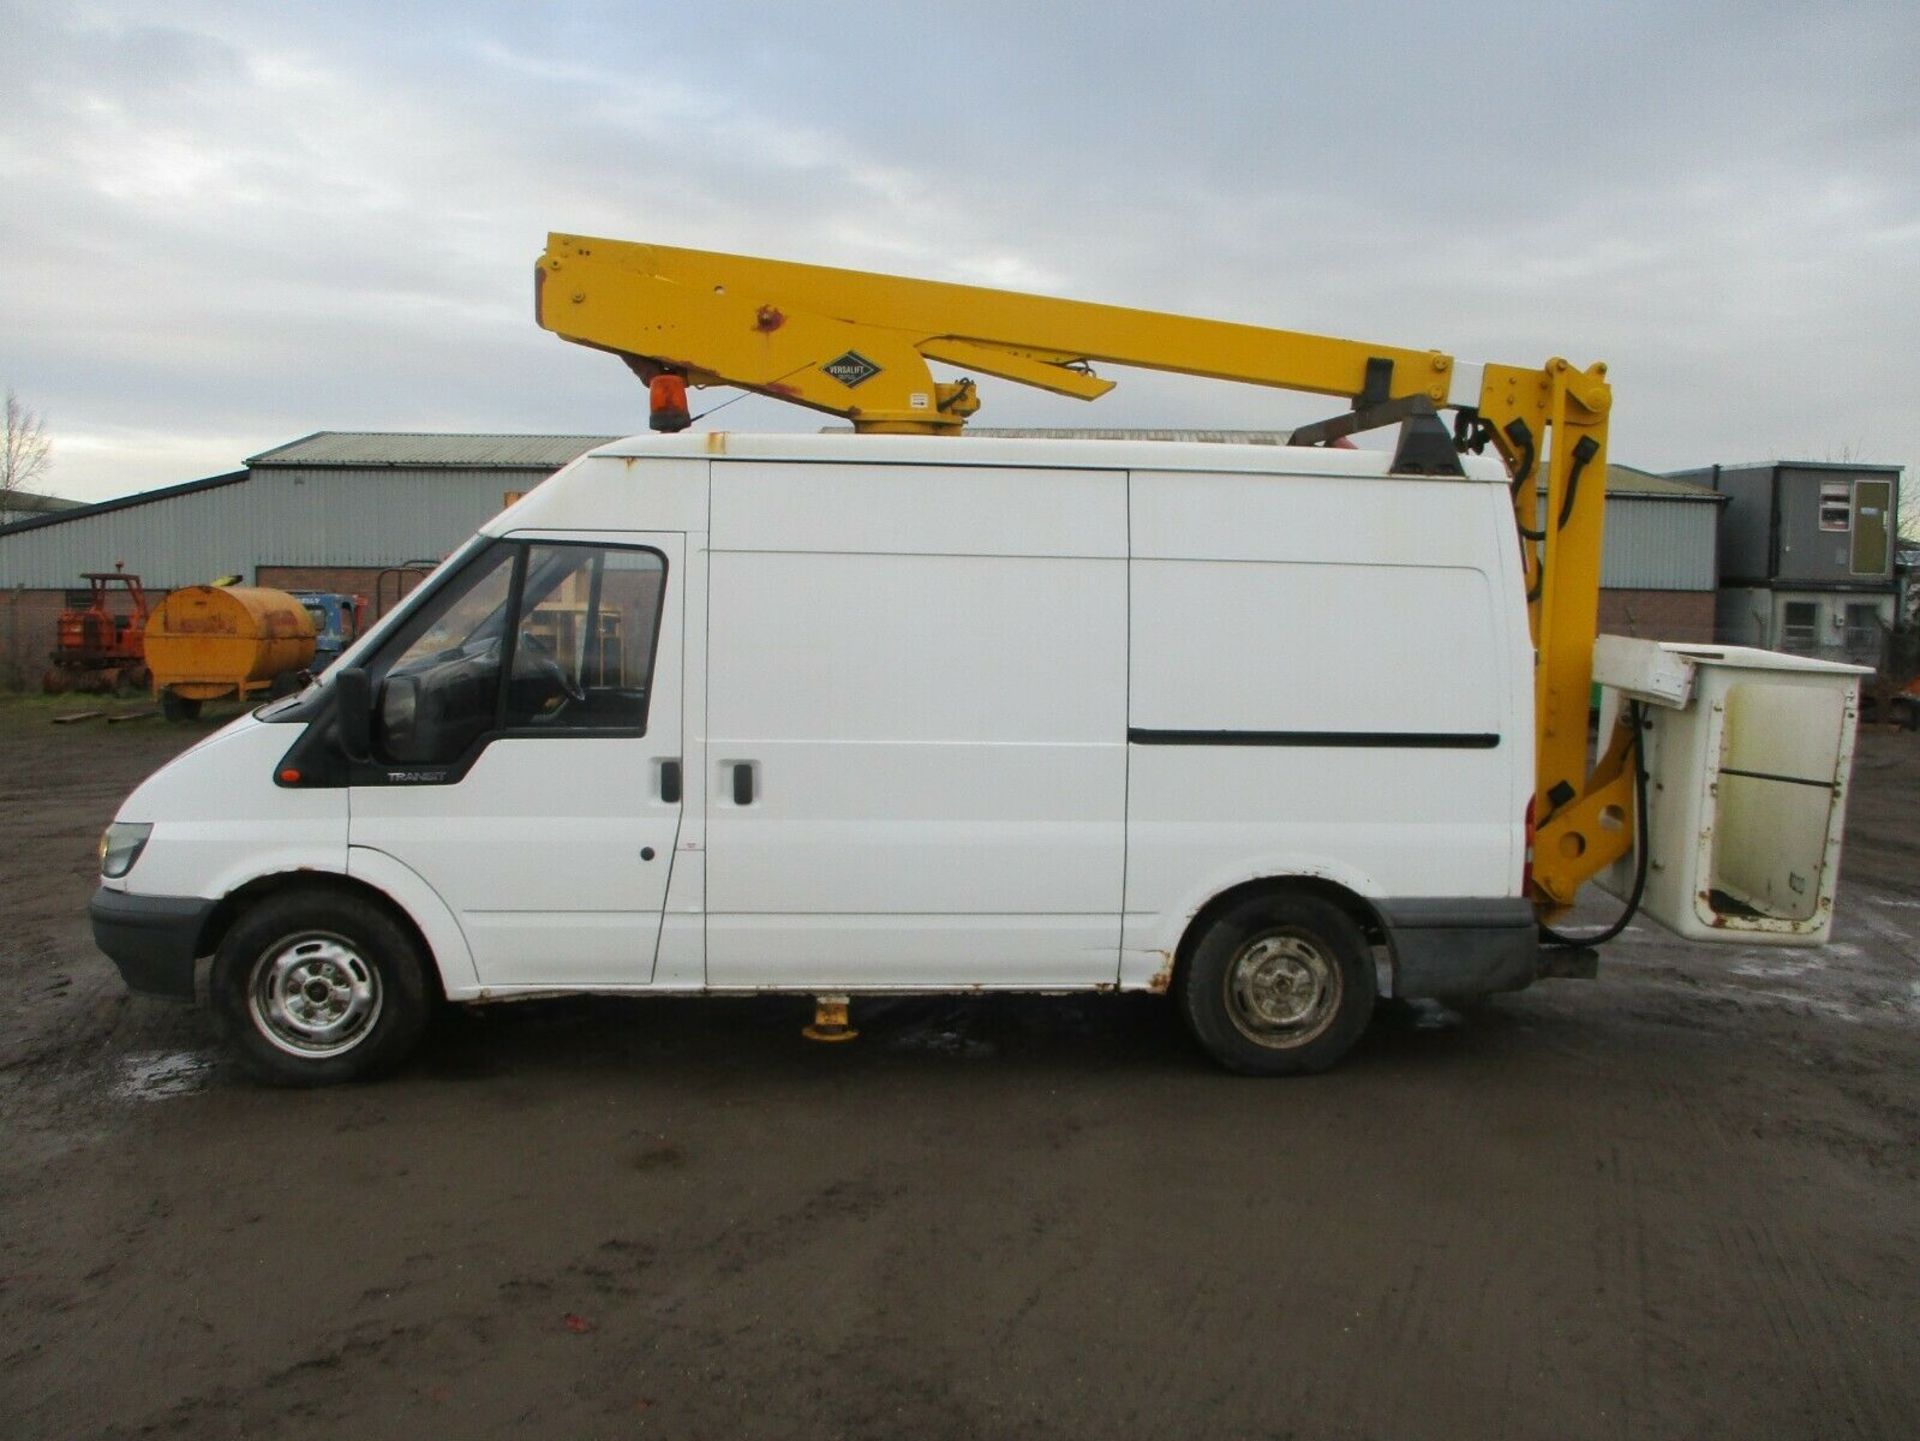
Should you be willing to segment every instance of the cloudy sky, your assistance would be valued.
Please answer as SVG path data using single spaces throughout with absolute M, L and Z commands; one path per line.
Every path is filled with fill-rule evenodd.
M 1204 4 L 571 3 L 0 3 L 0 379 L 47 415 L 57 451 L 48 489 L 91 500 L 234 468 L 245 456 L 318 428 L 623 432 L 644 427 L 644 392 L 615 359 L 561 343 L 532 322 L 530 267 L 552 229 L 992 284 L 1522 362 L 1607 359 L 1616 388 L 1613 458 L 1655 469 L 1775 456 L 1920 462 L 1920 398 L 1902 376 L 1920 348 L 1920 4 Z M 1240 387 L 1121 374 L 1121 388 L 1093 406 L 988 382 L 984 424 L 1264 426 L 1313 418 L 1326 404 Z M 813 428 L 819 417 L 750 397 L 712 423 L 749 429 Z

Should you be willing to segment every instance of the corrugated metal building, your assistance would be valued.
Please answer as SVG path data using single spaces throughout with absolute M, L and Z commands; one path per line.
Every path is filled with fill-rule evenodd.
M 0 530 L 0 577 L 8 587 L 63 588 L 74 585 L 80 571 L 109 569 L 118 561 L 159 588 L 203 582 L 216 575 L 239 573 L 262 583 L 275 583 L 260 570 L 312 567 L 376 568 L 444 554 L 500 509 L 508 492 L 524 491 L 586 451 L 615 437 L 373 434 L 322 432 L 249 458 L 247 469 L 26 520 Z
M 81 585 L 80 573 L 123 567 L 141 577 L 154 599 L 171 588 L 237 573 L 253 583 L 289 588 L 349 591 L 375 596 L 383 570 L 445 555 L 502 508 L 508 495 L 529 489 L 581 454 L 616 436 L 411 434 L 320 432 L 250 458 L 246 469 L 0 526 L 0 678 L 18 683 L 40 674 L 66 590 Z M 394 576 L 393 596 L 405 587 L 404 577 Z
M 1706 486 L 1621 465 L 1608 465 L 1607 502 L 1598 629 L 1603 633 L 1669 641 L 1710 642 L 1716 640 L 1716 612 L 1718 516 L 1727 498 Z

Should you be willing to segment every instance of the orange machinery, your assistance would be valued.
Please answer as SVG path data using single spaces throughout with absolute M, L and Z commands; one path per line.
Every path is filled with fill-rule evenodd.
M 43 677 L 43 690 L 49 694 L 83 691 L 145 690 L 150 680 L 145 662 L 144 637 L 149 611 L 140 576 L 126 573 L 122 564 L 113 571 L 82 573 L 90 589 L 84 605 L 71 603 L 78 598 L 72 595 L 57 621 L 55 649 L 50 653 L 51 664 Z M 126 595 L 126 609 L 117 611 L 112 598 L 123 589 Z

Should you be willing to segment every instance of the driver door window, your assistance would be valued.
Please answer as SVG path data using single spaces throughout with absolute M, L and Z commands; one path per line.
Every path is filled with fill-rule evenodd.
M 664 560 L 653 551 L 536 543 L 530 550 L 505 722 L 508 728 L 575 729 L 645 731 L 649 683 L 664 579 Z
M 502 544 L 492 547 L 411 622 L 398 639 L 400 650 L 380 676 L 376 747 L 387 762 L 415 765 L 454 765 L 490 733 L 644 733 L 665 574 L 664 557 L 650 549 L 552 543 Z

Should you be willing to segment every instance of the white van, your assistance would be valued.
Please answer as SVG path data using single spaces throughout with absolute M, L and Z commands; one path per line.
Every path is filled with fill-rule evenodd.
M 626 440 L 586 455 L 499 516 L 306 691 L 245 716 L 169 763 L 132 793 L 104 838 L 93 933 L 133 990 L 207 1000 L 250 1070 L 281 1084 L 333 1082 L 391 1066 L 417 1041 L 433 997 L 469 1003 L 552 993 L 1172 991 L 1203 1048 L 1229 1067 L 1264 1074 L 1321 1069 L 1363 1030 L 1377 996 L 1376 959 L 1398 996 L 1456 996 L 1519 988 L 1534 979 L 1541 952 L 1522 880 L 1533 769 L 1532 657 L 1506 477 L 1495 461 L 1466 457 L 1464 479 L 1393 475 L 1384 452 L 1154 442 L 691 434 Z

